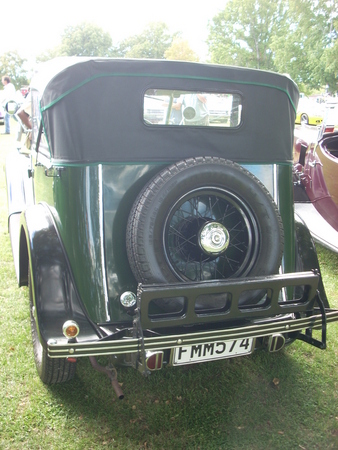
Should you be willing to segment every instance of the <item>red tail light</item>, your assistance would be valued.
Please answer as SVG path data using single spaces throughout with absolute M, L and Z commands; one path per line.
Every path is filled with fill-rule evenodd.
M 148 370 L 152 371 L 161 369 L 163 364 L 163 352 L 161 351 L 159 352 L 147 352 L 146 357 L 146 365 Z

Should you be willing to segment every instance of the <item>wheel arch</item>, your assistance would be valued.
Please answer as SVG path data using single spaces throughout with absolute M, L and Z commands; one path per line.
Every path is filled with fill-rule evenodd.
M 311 235 L 309 230 L 301 218 L 295 213 L 295 222 L 296 244 L 295 251 L 296 249 L 296 272 L 300 271 L 317 270 L 320 274 L 320 267 L 316 250 L 314 241 Z M 321 275 L 320 276 L 318 287 L 319 293 L 324 304 L 328 309 L 330 306 L 326 294 L 323 282 Z
M 87 315 L 76 289 L 71 269 L 53 218 L 48 206 L 43 204 L 39 204 L 26 209 L 21 215 L 20 234 L 20 285 L 28 285 L 28 270 L 31 274 L 31 278 L 33 302 L 35 309 L 35 318 L 40 342 L 44 346 L 49 339 L 65 339 L 62 332 L 62 325 L 68 320 L 75 320 L 79 326 L 83 337 L 88 338 L 93 337 L 97 338 L 96 328 Z

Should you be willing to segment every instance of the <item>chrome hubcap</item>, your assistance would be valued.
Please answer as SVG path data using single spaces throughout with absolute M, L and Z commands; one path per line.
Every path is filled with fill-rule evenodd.
M 216 255 L 221 253 L 225 251 L 228 247 L 230 242 L 230 238 L 228 230 L 221 224 L 217 222 L 211 222 L 204 225 L 200 231 L 199 238 L 199 243 L 201 247 L 205 252 L 209 254 Z

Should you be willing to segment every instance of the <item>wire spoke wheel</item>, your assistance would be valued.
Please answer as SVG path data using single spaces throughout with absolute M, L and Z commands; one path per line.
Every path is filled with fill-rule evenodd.
M 248 207 L 240 198 L 225 190 L 209 188 L 201 188 L 188 193 L 175 204 L 169 214 L 164 228 L 163 239 L 163 244 L 168 262 L 174 273 L 183 280 L 193 281 L 219 279 L 225 279 L 230 277 L 245 276 L 251 269 L 259 248 L 259 232 L 257 223 Z

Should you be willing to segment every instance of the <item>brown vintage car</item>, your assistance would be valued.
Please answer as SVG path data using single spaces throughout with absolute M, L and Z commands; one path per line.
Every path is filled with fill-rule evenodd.
M 333 251 L 338 252 L 338 128 L 334 128 L 338 121 L 338 103 L 332 102 L 327 104 L 327 112 L 325 120 L 322 126 L 316 134 L 316 130 L 308 130 L 304 137 L 304 127 L 298 131 L 299 137 L 295 142 L 294 164 L 295 187 L 295 208 L 297 212 L 305 221 L 315 240 Z

